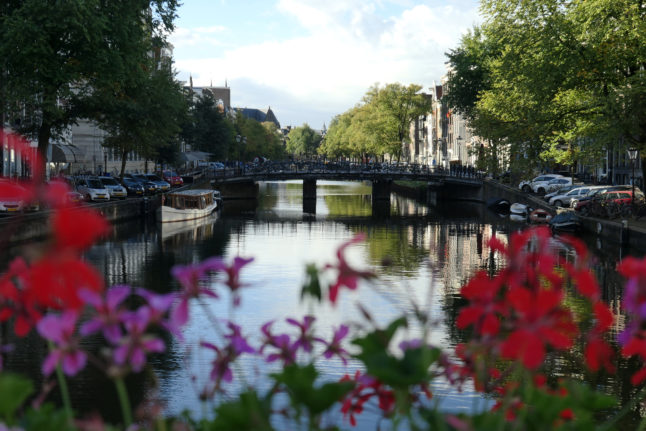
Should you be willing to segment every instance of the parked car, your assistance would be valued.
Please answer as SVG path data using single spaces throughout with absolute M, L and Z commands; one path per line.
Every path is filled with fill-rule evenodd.
M 160 192 L 166 192 L 170 190 L 171 186 L 171 184 L 154 174 L 144 174 L 144 177 L 149 181 L 155 184 Z
M 593 186 L 581 186 L 573 189 L 566 193 L 552 197 L 549 201 L 549 204 L 558 207 L 569 207 L 573 199 L 586 196 L 590 193 L 591 190 L 594 190 Z
M 594 205 L 599 204 L 602 206 L 613 204 L 623 205 L 631 202 L 632 198 L 632 190 L 620 190 L 618 191 L 606 191 L 596 194 L 593 198 L 579 201 L 576 204 L 574 208 L 577 212 L 584 216 L 590 215 L 594 215 L 594 208 L 590 208 Z
M 564 194 L 575 188 L 581 187 L 581 185 L 579 184 L 572 184 L 567 186 L 561 187 L 555 191 L 553 191 L 544 195 L 543 198 L 548 203 L 550 199 L 555 196 Z
M 104 186 L 107 188 L 110 194 L 110 198 L 115 199 L 113 198 L 126 199 L 128 193 L 125 187 L 116 180 L 115 178 L 111 177 L 101 176 L 99 178 Z
M 73 180 L 67 177 L 58 177 L 47 182 L 48 187 L 59 187 L 59 190 L 66 190 L 63 205 L 77 204 L 84 200 L 84 196 L 73 188 L 75 188 Z M 60 196 L 56 193 L 52 193 L 49 189 L 45 201 L 45 203 L 49 205 L 59 205 L 62 203 L 56 201 Z
M 132 178 L 124 177 L 121 182 L 121 183 L 125 188 L 127 190 L 127 194 L 133 196 L 142 196 L 145 194 L 145 190 L 144 185 L 140 182 Z
M 547 178 L 540 180 L 533 181 L 531 185 L 533 192 L 537 194 L 542 195 L 546 194 L 550 185 L 555 186 L 551 181 L 558 180 L 566 180 L 559 185 L 563 185 L 572 184 L 572 179 L 555 174 L 558 177 Z
M 174 171 L 167 170 L 162 172 L 162 177 L 163 179 L 171 184 L 171 186 L 182 186 L 183 184 L 183 180 L 181 176 L 179 175 Z
M 26 200 L 28 196 L 27 190 L 22 186 L 16 182 L 11 180 L 2 178 L 0 181 L 0 213 L 14 213 L 23 211 L 27 208 Z
M 545 194 L 550 193 L 564 186 L 570 185 L 574 184 L 571 177 L 563 177 L 561 178 L 557 178 L 549 181 L 545 187 Z
M 605 186 L 593 186 L 591 191 L 587 195 L 576 198 L 571 201 L 571 207 L 576 209 L 579 202 L 583 202 L 588 200 L 593 199 L 598 195 L 610 191 L 625 191 L 629 190 L 632 191 L 632 185 L 607 185 Z M 637 198 L 644 195 L 639 187 L 635 187 L 635 197 Z
M 144 194 L 153 194 L 157 193 L 158 189 L 157 185 L 150 181 L 141 174 L 124 174 L 124 179 L 128 178 L 129 179 L 137 182 L 142 186 L 144 190 Z
M 550 181 L 557 178 L 562 178 L 562 175 L 558 174 L 547 174 L 536 177 L 530 181 L 522 181 L 518 186 L 521 191 L 528 193 L 533 191 L 537 193 L 536 189 L 540 188 L 544 188 L 547 184 Z
M 92 177 L 77 177 L 75 181 L 77 191 L 82 194 L 87 201 L 110 201 L 110 191 L 106 188 L 98 177 L 90 176 Z

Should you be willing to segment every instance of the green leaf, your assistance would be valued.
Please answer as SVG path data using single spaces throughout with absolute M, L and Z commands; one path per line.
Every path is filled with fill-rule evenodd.
M 43 405 L 38 409 L 29 409 L 21 422 L 21 427 L 27 430 L 52 431 L 71 431 L 77 429 L 69 423 L 66 413 L 63 409 L 56 410 L 54 406 L 48 403 Z M 105 430 L 109 431 L 114 429 L 106 426 Z
M 322 297 L 322 293 L 321 286 L 319 278 L 319 272 L 315 264 L 308 264 L 306 267 L 306 278 L 305 282 L 302 287 L 301 294 L 301 299 L 308 295 L 321 301 Z
M 319 387 L 315 387 L 315 381 L 319 374 L 313 365 L 301 366 L 293 364 L 286 366 L 281 374 L 273 374 L 272 376 L 276 381 L 285 385 L 293 406 L 297 409 L 301 407 L 307 408 L 311 415 L 315 416 L 321 414 L 343 398 L 346 394 L 352 390 L 354 386 L 354 382 L 325 383 Z
M 7 423 L 12 423 L 15 413 L 24 403 L 27 398 L 33 391 L 33 384 L 28 379 L 14 374 L 6 373 L 0 374 L 0 418 Z
M 259 398 L 257 393 L 253 391 L 249 391 L 241 394 L 237 400 L 221 404 L 215 409 L 216 417 L 206 429 L 214 431 L 229 431 L 233 430 L 240 431 L 267 431 L 273 429 L 269 421 L 271 414 L 271 398 Z

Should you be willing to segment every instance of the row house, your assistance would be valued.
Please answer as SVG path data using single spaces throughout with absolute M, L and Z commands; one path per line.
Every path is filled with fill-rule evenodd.
M 443 77 L 441 85 L 433 84 L 428 92 L 423 95 L 429 99 L 431 106 L 430 111 L 413 120 L 410 126 L 408 142 L 404 142 L 404 158 L 410 163 L 415 163 L 435 167 L 448 168 L 455 165 L 466 166 L 475 166 L 476 151 L 480 144 L 477 138 L 473 136 L 464 118 L 448 108 L 442 99 L 447 90 L 447 77 Z

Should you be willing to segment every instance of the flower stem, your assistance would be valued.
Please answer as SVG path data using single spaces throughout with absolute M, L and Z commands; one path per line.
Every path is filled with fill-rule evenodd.
M 73 422 L 73 416 L 70 399 L 68 386 L 64 375 L 62 369 L 59 364 L 56 368 L 56 373 L 64 407 L 65 413 L 70 424 Z
M 126 387 L 124 382 L 122 378 L 115 379 L 115 383 L 121 407 L 123 419 L 125 424 L 126 428 L 132 424 L 132 417 L 129 399 Z

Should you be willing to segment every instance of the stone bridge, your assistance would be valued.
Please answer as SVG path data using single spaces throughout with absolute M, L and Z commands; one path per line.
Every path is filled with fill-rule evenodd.
M 303 202 L 304 212 L 312 213 L 315 208 L 317 180 L 338 181 L 370 181 L 372 185 L 372 196 L 373 206 L 389 206 L 392 181 L 408 181 L 425 182 L 428 187 L 428 200 L 433 203 L 444 196 L 455 196 L 454 190 L 459 189 L 466 200 L 479 200 L 480 190 L 483 182 L 480 174 L 466 169 L 436 169 L 421 165 L 363 164 L 343 163 L 297 162 L 293 163 L 283 162 L 266 162 L 260 165 L 250 167 L 232 168 L 209 172 L 209 177 L 213 186 L 220 190 L 223 199 L 247 199 L 257 197 L 258 188 L 257 183 L 261 181 L 303 180 Z

